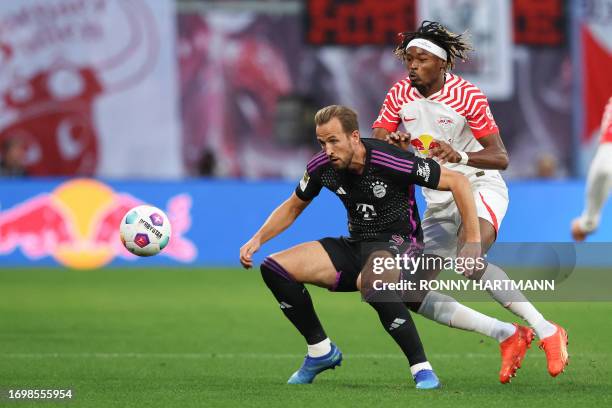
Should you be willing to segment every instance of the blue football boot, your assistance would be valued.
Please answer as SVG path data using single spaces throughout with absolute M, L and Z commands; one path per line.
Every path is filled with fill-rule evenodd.
M 414 377 L 414 380 L 416 384 L 416 389 L 435 389 L 440 388 L 441 385 L 439 380 L 433 370 L 424 369 L 419 371 L 418 371 Z
M 338 347 L 331 343 L 331 350 L 327 355 L 319 357 L 314 357 L 306 356 L 302 365 L 299 370 L 294 373 L 289 379 L 287 383 L 290 384 L 308 384 L 312 383 L 316 376 L 320 373 L 328 369 L 335 369 L 336 366 L 341 366 L 342 358 L 342 354 Z

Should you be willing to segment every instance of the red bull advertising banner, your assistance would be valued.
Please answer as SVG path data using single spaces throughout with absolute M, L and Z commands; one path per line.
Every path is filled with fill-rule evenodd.
M 32 175 L 75 175 L 115 177 L 138 176 L 179 177 L 182 172 L 179 124 L 177 120 L 176 59 L 174 51 L 176 34 L 174 0 L 20 0 L 0 2 L 0 142 L 17 138 L 25 141 L 27 149 L 27 172 Z
M 189 267 L 238 266 L 239 248 L 260 226 L 275 207 L 292 193 L 295 187 L 294 182 L 247 182 L 235 180 L 188 180 L 180 182 L 127 181 L 113 182 L 88 178 L 44 179 L 0 180 L 0 268 L 48 266 L 85 270 L 113 267 Z M 129 253 L 121 243 L 119 229 L 122 218 L 132 208 L 142 204 L 152 205 L 161 209 L 168 215 L 172 230 L 169 244 L 157 255 L 144 258 Z M 303 217 L 290 230 L 265 246 L 257 257 L 284 249 L 300 242 L 346 233 L 345 210 L 332 194 L 324 193 L 307 211 L 315 218 Z M 327 219 L 323 226 L 311 219 Z
M 188 180 L 180 182 L 149 182 L 133 181 L 111 182 L 95 179 L 78 178 L 57 180 L 0 180 L 0 268 L 47 266 L 86 270 L 110 267 L 190 267 L 239 266 L 239 249 L 262 224 L 273 210 L 293 193 L 297 181 L 280 181 L 250 182 L 235 180 Z M 512 203 L 504 220 L 504 227 L 498 238 L 498 242 L 526 242 L 525 225 L 537 224 L 542 226 L 528 236 L 531 242 L 562 242 L 571 240 L 567 226 L 582 204 L 583 183 L 509 182 Z M 263 246 L 253 259 L 260 263 L 265 256 L 303 242 L 347 234 L 346 211 L 337 196 L 324 189 L 291 227 Z M 172 227 L 172 235 L 168 245 L 160 254 L 145 258 L 136 257 L 125 250 L 120 240 L 119 227 L 122 218 L 128 210 L 143 203 L 161 208 L 168 216 Z M 601 228 L 592 238 L 597 242 L 612 242 L 612 214 L 604 215 Z M 551 208 L 549 197 L 568 197 Z M 425 208 L 421 193 L 416 193 L 421 214 Z
M 161 195 L 132 193 L 120 186 L 116 188 L 106 183 L 91 179 L 75 179 L 57 183 L 43 182 L 8 182 L 2 188 L 0 219 L 0 257 L 4 264 L 54 264 L 75 269 L 87 269 L 100 268 L 120 259 L 133 264 L 138 258 L 126 250 L 119 239 L 119 225 L 124 215 L 133 207 L 153 202 L 167 213 L 173 228 L 171 241 L 154 263 L 167 263 L 190 264 L 196 260 L 198 252 L 194 242 L 188 236 L 192 222 L 192 196 L 185 192 L 171 192 Z

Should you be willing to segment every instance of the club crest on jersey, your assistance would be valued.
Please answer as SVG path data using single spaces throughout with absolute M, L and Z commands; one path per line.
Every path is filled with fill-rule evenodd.
M 386 194 L 387 185 L 381 181 L 376 181 L 372 183 L 371 182 L 372 191 L 375 197 L 377 198 L 381 198 L 385 196 Z
M 437 123 L 442 130 L 445 131 L 449 131 L 452 127 L 454 123 L 454 122 L 450 117 L 444 116 L 442 116 L 437 119 Z
M 427 162 L 423 162 L 423 164 L 418 163 L 417 175 L 423 178 L 424 181 L 427 182 L 429 181 L 430 173 L 430 168 L 428 163 Z
M 303 191 L 305 191 L 310 178 L 307 171 L 305 171 L 304 174 L 303 178 L 300 181 L 300 189 Z

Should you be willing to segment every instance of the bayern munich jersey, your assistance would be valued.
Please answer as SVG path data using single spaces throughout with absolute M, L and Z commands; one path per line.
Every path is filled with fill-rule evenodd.
M 359 239 L 374 239 L 380 234 L 389 233 L 404 235 L 410 237 L 415 244 L 422 243 L 423 235 L 414 193 L 414 184 L 434 188 L 438 186 L 440 175 L 440 166 L 433 159 L 423 159 L 410 152 L 404 151 L 381 140 L 373 139 L 362 139 L 366 152 L 365 166 L 361 175 L 345 170 L 335 170 L 326 154 L 322 151 L 315 155 L 308 164 L 303 178 L 296 188 L 295 193 L 302 200 L 309 201 L 316 197 L 324 186 L 334 193 L 343 203 L 347 211 L 348 227 L 351 237 Z
M 610 97 L 604 111 L 601 128 L 601 134 L 600 143 L 612 143 L 612 97 Z
M 400 122 L 404 124 L 405 129 L 411 136 L 411 145 L 416 154 L 421 157 L 426 157 L 430 148 L 435 146 L 435 140 L 447 141 L 456 151 L 475 152 L 483 149 L 477 139 L 499 132 L 485 96 L 475 85 L 456 75 L 446 73 L 445 84 L 441 90 L 427 98 L 421 95 L 417 89 L 411 86 L 409 78 L 398 81 L 388 92 L 378 117 L 372 126 L 374 128 L 383 128 L 390 132 L 396 132 Z M 424 188 L 423 192 L 428 204 L 441 204 L 452 200 L 452 193 Z M 463 173 L 473 182 L 476 175 L 483 175 L 483 170 L 456 163 L 445 163 L 446 168 Z M 496 181 L 505 185 L 498 170 L 486 170 L 482 180 L 496 179 Z

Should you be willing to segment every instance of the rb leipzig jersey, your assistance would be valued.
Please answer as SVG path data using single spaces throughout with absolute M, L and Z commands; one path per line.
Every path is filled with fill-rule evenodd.
M 604 111 L 603 120 L 602 118 L 601 136 L 600 143 L 612 143 L 612 97 L 610 97 Z
M 405 129 L 411 136 L 411 144 L 417 156 L 426 157 L 430 148 L 435 146 L 435 140 L 447 141 L 456 151 L 475 152 L 483 149 L 477 139 L 499 132 L 485 96 L 476 86 L 456 75 L 446 73 L 446 82 L 441 90 L 427 98 L 421 95 L 417 89 L 411 86 L 409 78 L 398 81 L 388 92 L 377 119 L 371 127 L 376 128 L 383 128 L 390 132 L 396 132 L 400 122 L 404 124 Z M 452 200 L 452 193 L 423 188 L 423 192 L 428 204 L 441 204 Z M 463 173 L 472 181 L 478 172 L 482 173 L 480 169 L 456 163 L 445 163 L 446 168 Z M 497 170 L 487 170 L 479 181 L 494 179 L 503 184 L 501 176 Z

